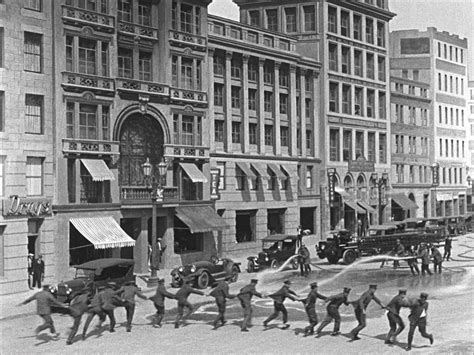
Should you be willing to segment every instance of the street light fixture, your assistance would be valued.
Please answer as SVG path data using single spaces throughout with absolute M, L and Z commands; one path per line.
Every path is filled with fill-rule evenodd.
M 153 167 L 148 158 L 142 166 L 146 185 L 151 192 L 152 206 L 152 240 L 151 263 L 150 267 L 151 271 L 150 277 L 148 281 L 149 285 L 157 284 L 158 279 L 157 274 L 159 255 L 158 257 L 157 242 L 157 227 L 156 223 L 157 213 L 157 201 L 163 201 L 163 186 L 166 181 L 167 164 L 163 158 L 158 165 L 158 180 L 152 175 Z

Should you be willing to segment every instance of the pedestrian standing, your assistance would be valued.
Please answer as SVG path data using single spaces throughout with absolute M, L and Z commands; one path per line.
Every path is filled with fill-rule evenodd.
M 452 244 L 452 240 L 449 235 L 448 235 L 445 240 L 444 251 L 443 261 L 445 258 L 448 262 L 450 260 L 451 254 Z
M 377 285 L 369 285 L 369 289 L 361 295 L 361 296 L 357 301 L 353 302 L 354 307 L 355 311 L 355 315 L 358 322 L 358 326 L 353 329 L 351 333 L 352 340 L 359 340 L 358 333 L 366 327 L 366 309 L 369 304 L 373 299 L 382 309 L 384 306 L 380 300 L 375 296 L 376 288 L 377 290 Z
M 309 251 L 303 243 L 300 248 L 298 250 L 298 260 L 300 267 L 300 275 L 303 276 L 308 276 L 307 267 L 306 268 L 306 263 L 308 263 L 309 257 Z
M 398 257 L 403 257 L 405 252 L 405 248 L 400 239 L 397 239 L 396 241 L 396 245 L 393 250 L 393 254 Z M 394 260 L 393 263 L 393 268 L 395 269 L 399 267 L 400 265 L 399 260 Z
M 73 318 L 73 325 L 69 334 L 68 338 L 66 342 L 67 345 L 71 345 L 76 334 L 79 328 L 82 317 L 84 313 L 88 310 L 91 299 L 90 290 L 89 288 L 85 288 L 79 292 L 71 301 L 69 309 L 71 317 Z
M 62 308 L 67 308 L 66 305 L 56 300 L 49 290 L 49 285 L 43 285 L 43 290 L 36 293 L 18 305 L 24 305 L 36 299 L 37 309 L 37 313 L 44 321 L 44 323 L 36 328 L 35 332 L 37 336 L 41 331 L 49 328 L 52 335 L 53 333 L 56 338 L 60 334 L 56 332 L 51 314 L 52 314 L 51 308 L 52 304 Z
M 431 250 L 431 254 L 433 259 L 434 271 L 434 273 L 438 273 L 441 274 L 442 270 L 442 264 L 443 258 L 439 250 L 436 246 L 433 246 Z
M 34 256 L 33 252 L 28 254 L 27 263 L 28 281 L 28 285 L 29 289 L 33 289 L 32 285 L 33 279 L 33 268 Z
M 387 304 L 386 308 L 388 311 L 387 316 L 389 323 L 390 329 L 385 340 L 385 344 L 392 344 L 396 341 L 396 337 L 405 329 L 405 325 L 402 319 L 399 314 L 401 307 L 408 307 L 408 303 L 405 298 L 407 290 L 403 289 L 398 291 L 400 292 Z
M 96 328 L 98 329 L 101 328 L 103 322 L 105 321 L 106 315 L 102 308 L 102 303 L 101 299 L 100 294 L 105 288 L 105 286 L 99 286 L 97 291 L 92 297 L 89 307 L 87 311 L 88 315 L 86 319 L 82 334 L 82 340 L 86 340 L 87 328 L 96 314 L 99 318 L 99 323 Z
M 305 306 L 305 310 L 307 314 L 309 322 L 309 326 L 305 327 L 305 336 L 312 335 L 314 334 L 314 327 L 318 324 L 318 320 L 315 308 L 316 301 L 318 298 L 324 300 L 328 298 L 318 293 L 318 285 L 316 281 L 310 284 L 311 289 L 307 297 L 301 300 Z
M 414 248 L 414 246 L 410 246 L 407 251 L 408 256 L 410 256 L 410 259 L 407 260 L 407 262 L 410 268 L 411 272 L 413 276 L 421 274 L 420 273 L 420 271 L 418 267 L 417 254 Z
M 430 344 L 433 344 L 434 340 L 433 335 L 426 332 L 427 316 L 428 304 L 427 299 L 429 294 L 422 292 L 419 297 L 414 303 L 410 305 L 411 312 L 408 318 L 410 323 L 410 327 L 408 335 L 408 343 L 406 349 L 407 351 L 411 350 L 414 332 L 417 326 L 422 337 L 430 339 Z
M 129 281 L 124 283 L 122 287 L 117 291 L 121 298 L 121 303 L 126 311 L 127 322 L 126 325 L 126 331 L 131 333 L 131 327 L 135 310 L 135 296 L 139 297 L 146 300 L 147 298 L 141 291 L 139 287 L 135 283 L 134 281 Z
M 311 272 L 311 266 L 310 268 L 311 259 L 309 250 L 303 243 L 304 253 L 304 258 L 303 262 L 304 266 L 304 273 L 307 278 Z
M 427 272 L 429 275 L 433 275 L 432 274 L 429 268 L 430 257 L 429 250 L 428 246 L 424 243 L 423 242 L 420 246 L 420 248 L 419 255 L 421 259 L 421 272 L 423 277 Z
M 193 305 L 187 300 L 190 294 L 194 293 L 203 296 L 204 294 L 203 292 L 193 288 L 188 284 L 193 281 L 189 280 L 185 282 L 175 295 L 177 302 L 177 315 L 174 327 L 178 329 L 181 320 L 185 321 L 194 311 Z M 189 310 L 183 318 L 184 308 Z
M 320 334 L 323 328 L 326 326 L 334 319 L 335 323 L 333 332 L 331 334 L 332 336 L 336 336 L 340 334 L 340 324 L 341 318 L 339 312 L 339 308 L 342 304 L 349 305 L 348 299 L 347 299 L 350 292 L 351 288 L 344 287 L 343 292 L 339 294 L 331 296 L 326 299 L 327 304 L 327 314 L 325 318 L 317 329 L 316 334 Z
M 156 324 L 154 324 L 154 327 L 161 328 L 161 323 L 165 313 L 165 306 L 164 301 L 166 297 L 172 299 L 176 299 L 175 295 L 167 291 L 164 284 L 164 279 L 158 279 L 158 286 L 155 295 L 148 299 L 153 300 L 156 311 Z
M 241 303 L 241 305 L 244 311 L 244 317 L 241 328 L 241 332 L 248 332 L 248 327 L 250 326 L 253 312 L 251 305 L 251 300 L 254 295 L 262 299 L 263 295 L 256 291 L 256 285 L 259 281 L 256 279 L 252 279 L 249 285 L 242 288 L 237 296 Z
M 218 315 L 213 324 L 214 326 L 214 330 L 218 329 L 219 325 L 219 321 L 223 326 L 226 322 L 225 318 L 226 304 L 226 299 L 233 298 L 237 296 L 229 294 L 229 286 L 230 278 L 227 278 L 226 280 L 218 282 L 217 286 L 210 292 L 210 295 L 215 298 L 216 303 L 218 310 Z
M 116 284 L 115 282 L 110 282 L 106 284 L 105 289 L 99 293 L 99 296 L 102 310 L 108 317 L 110 321 L 110 327 L 109 331 L 112 333 L 115 332 L 114 328 L 116 324 L 116 321 L 114 313 L 115 308 L 119 305 L 121 300 L 117 295 L 122 291 L 115 290 Z
M 41 288 L 41 284 L 44 279 L 45 265 L 41 255 L 37 255 L 39 256 L 33 261 L 32 269 L 33 277 L 33 283 L 32 288 L 36 287 Z
M 283 329 L 287 329 L 291 325 L 287 324 L 288 320 L 288 313 L 286 307 L 284 306 L 284 302 L 286 298 L 290 298 L 294 301 L 297 301 L 297 295 L 294 291 L 290 289 L 291 282 L 290 280 L 286 280 L 281 288 L 276 292 L 267 296 L 274 300 L 274 311 L 263 323 L 264 327 L 266 328 L 269 322 L 278 317 L 279 313 L 281 312 L 283 316 L 283 325 L 284 323 Z

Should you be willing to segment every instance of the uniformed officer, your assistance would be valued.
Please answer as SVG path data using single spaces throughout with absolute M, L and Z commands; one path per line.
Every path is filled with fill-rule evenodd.
M 147 297 L 143 294 L 134 281 L 129 281 L 124 283 L 122 287 L 117 291 L 121 298 L 121 303 L 126 310 L 127 321 L 126 328 L 126 332 L 131 332 L 131 327 L 133 319 L 135 308 L 135 295 L 143 299 L 147 299 Z
M 164 316 L 165 312 L 165 306 L 164 301 L 166 297 L 172 299 L 176 299 L 175 295 L 167 291 L 164 284 L 164 279 L 158 279 L 158 286 L 155 295 L 149 298 L 149 299 L 153 301 L 156 309 L 156 322 L 155 327 L 161 328 L 161 322 Z
M 384 306 L 379 299 L 375 296 L 375 292 L 377 288 L 377 285 L 370 285 L 368 290 L 362 294 L 358 300 L 353 302 L 355 313 L 356 318 L 359 324 L 351 332 L 352 340 L 359 340 L 358 333 L 366 327 L 366 309 L 370 302 L 373 300 L 380 305 L 381 308 L 384 308 Z
M 197 294 L 202 296 L 205 294 L 201 291 L 197 290 L 193 288 L 188 284 L 193 281 L 189 280 L 185 282 L 175 295 L 175 297 L 177 300 L 177 316 L 175 322 L 175 328 L 179 328 L 179 324 L 181 320 L 185 321 L 194 311 L 194 307 L 187 299 L 191 293 Z M 183 316 L 184 308 L 188 308 L 188 312 Z
M 298 301 L 297 295 L 294 291 L 290 289 L 291 282 L 290 280 L 286 280 L 281 288 L 276 292 L 267 296 L 274 300 L 274 311 L 263 323 L 264 327 L 266 328 L 269 322 L 274 319 L 278 317 L 279 313 L 281 312 L 283 316 L 283 325 L 284 323 L 283 329 L 287 329 L 291 325 L 287 324 L 288 318 L 288 313 L 286 307 L 284 306 L 284 302 L 286 298 L 290 298 L 294 301 Z
M 108 282 L 104 290 L 99 293 L 101 307 L 104 312 L 108 317 L 110 321 L 110 327 L 109 332 L 115 332 L 114 328 L 116 323 L 114 313 L 114 309 L 119 305 L 121 300 L 117 295 L 123 291 L 115 290 L 116 282 Z
M 349 294 L 352 289 L 345 287 L 342 293 L 328 297 L 325 301 L 328 303 L 327 310 L 327 314 L 325 318 L 317 329 L 316 334 L 320 334 L 323 328 L 326 326 L 334 319 L 335 323 L 333 332 L 331 334 L 332 336 L 336 336 L 340 334 L 340 324 L 341 318 L 339 312 L 339 308 L 342 304 L 349 305 L 348 298 L 347 300 Z
M 82 334 L 82 340 L 86 340 L 87 328 L 96 314 L 99 318 L 99 323 L 96 328 L 98 329 L 101 328 L 103 322 L 105 321 L 106 315 L 102 308 L 100 294 L 105 288 L 105 286 L 99 286 L 97 291 L 92 298 L 89 307 L 87 311 L 88 315 L 86 319 Z
M 210 292 L 210 296 L 215 297 L 216 303 L 218 310 L 218 315 L 213 324 L 214 326 L 214 330 L 218 329 L 220 321 L 222 326 L 226 323 L 225 318 L 226 303 L 226 299 L 236 298 L 236 295 L 229 294 L 229 283 L 232 277 L 228 277 L 226 280 L 218 282 L 217 286 Z
M 305 306 L 305 309 L 308 316 L 309 324 L 305 329 L 305 336 L 312 335 L 314 334 L 314 327 L 317 325 L 318 321 L 317 315 L 315 309 L 315 305 L 317 298 L 325 300 L 328 298 L 318 293 L 318 285 L 316 281 L 310 284 L 311 289 L 307 297 L 301 300 Z
M 261 293 L 257 292 L 255 287 L 258 282 L 258 279 L 252 279 L 249 285 L 242 288 L 237 296 L 241 303 L 241 305 L 244 310 L 244 317 L 241 328 L 241 332 L 248 332 L 248 326 L 250 326 L 253 311 L 251 305 L 251 300 L 254 295 L 260 298 L 264 297 Z
M 37 314 L 44 320 L 44 324 L 37 327 L 35 331 L 36 335 L 43 330 L 50 329 L 51 334 L 54 334 L 55 338 L 59 336 L 59 333 L 56 332 L 51 314 L 51 306 L 55 305 L 62 308 L 67 308 L 66 305 L 56 300 L 49 290 L 49 285 L 43 285 L 43 289 L 27 299 L 18 305 L 24 305 L 36 299 L 37 307 Z
M 428 301 L 427 303 L 428 294 L 423 292 L 422 292 L 419 297 L 414 303 L 410 305 L 411 312 L 408 318 L 410 323 L 410 327 L 408 335 L 408 343 L 406 349 L 407 351 L 411 350 L 414 332 L 417 327 L 419 328 L 419 331 L 422 337 L 430 339 L 430 344 L 433 344 L 434 340 L 433 335 L 426 332 L 427 317 Z
M 91 294 L 89 288 L 85 288 L 79 292 L 71 301 L 69 309 L 71 317 L 73 317 L 74 322 L 66 342 L 67 345 L 71 345 L 76 334 L 79 328 L 82 317 L 84 313 L 88 310 L 91 299 Z
M 399 314 L 401 307 L 408 307 L 408 303 L 405 298 L 407 290 L 401 289 L 397 295 L 387 304 L 386 308 L 388 311 L 387 316 L 389 323 L 390 329 L 385 340 L 385 344 L 392 344 L 396 341 L 396 337 L 404 330 L 405 326 L 403 321 Z

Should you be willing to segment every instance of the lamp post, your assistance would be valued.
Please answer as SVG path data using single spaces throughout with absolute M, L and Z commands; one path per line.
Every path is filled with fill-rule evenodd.
M 386 199 L 386 192 L 385 190 L 387 185 L 388 179 L 388 173 L 384 172 L 380 178 L 378 177 L 378 173 L 373 172 L 375 173 L 372 173 L 372 178 L 375 182 L 377 186 L 378 190 L 378 194 L 379 216 L 379 225 L 383 224 L 383 206 L 387 204 Z
M 469 200 L 466 197 L 466 202 L 470 202 L 467 205 L 467 211 L 470 212 L 473 210 L 473 204 L 472 200 L 474 193 L 474 188 L 473 179 L 472 179 L 469 174 L 466 179 L 468 184 L 468 186 L 470 186 L 472 190 L 471 191 L 471 196 Z M 466 194 L 467 197 L 470 194 Z
M 158 260 L 159 260 L 157 246 L 157 226 L 156 222 L 157 214 L 157 202 L 163 201 L 163 181 L 166 177 L 167 168 L 167 164 L 163 159 L 158 165 L 158 180 L 156 180 L 152 173 L 153 168 L 148 157 L 142 166 L 147 188 L 151 191 L 152 209 L 152 235 L 151 268 L 151 274 L 149 280 L 149 284 L 157 283 L 158 277 L 157 278 Z
M 434 212 L 434 216 L 436 216 L 438 215 L 437 210 L 436 189 L 439 185 L 439 163 L 436 162 L 431 165 L 432 175 L 432 186 L 434 189 L 433 198 Z

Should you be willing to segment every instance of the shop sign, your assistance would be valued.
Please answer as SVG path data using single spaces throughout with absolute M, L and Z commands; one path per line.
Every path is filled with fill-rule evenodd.
M 40 199 L 22 198 L 17 195 L 13 195 L 7 200 L 3 200 L 3 208 L 2 213 L 4 217 L 15 216 L 42 217 L 47 216 L 52 214 L 52 210 L 51 201 L 47 199 Z
M 218 169 L 210 169 L 210 174 L 211 178 L 210 185 L 210 199 L 215 200 L 221 199 L 220 198 L 219 186 L 220 176 L 220 170 Z
M 329 201 L 331 203 L 333 203 L 335 199 L 335 170 L 333 169 L 328 169 L 328 183 Z

